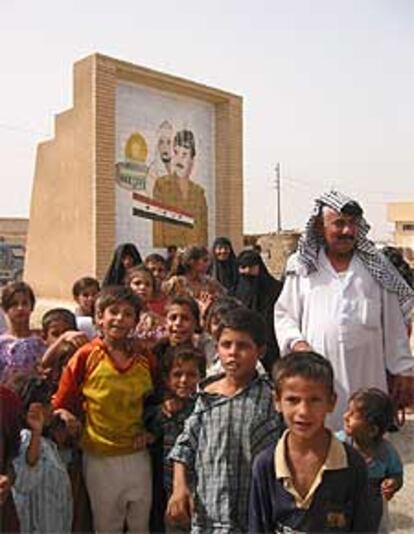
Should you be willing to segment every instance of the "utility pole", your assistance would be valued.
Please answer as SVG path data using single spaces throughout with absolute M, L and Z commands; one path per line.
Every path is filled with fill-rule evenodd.
M 276 181 L 275 186 L 276 184 L 277 198 L 277 232 L 280 233 L 282 228 L 281 221 L 281 193 L 280 172 L 280 164 L 278 161 L 275 168 L 276 177 Z

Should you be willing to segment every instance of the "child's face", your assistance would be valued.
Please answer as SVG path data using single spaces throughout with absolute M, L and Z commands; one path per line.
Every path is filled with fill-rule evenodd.
M 103 312 L 98 312 L 97 315 L 98 324 L 105 340 L 111 342 L 118 342 L 126 339 L 135 328 L 137 323 L 137 320 L 133 306 L 126 302 L 119 302 L 106 307 Z
M 151 299 L 153 295 L 153 288 L 152 281 L 150 277 L 147 273 L 143 272 L 142 273 L 138 273 L 131 279 L 130 283 L 130 287 L 135 294 L 138 295 L 141 300 L 145 303 Z
M 280 395 L 276 400 L 276 407 L 283 415 L 285 421 L 291 433 L 296 437 L 302 440 L 311 440 L 324 431 L 326 416 L 334 410 L 336 400 L 335 396 L 330 394 L 326 386 L 314 380 L 305 378 L 301 376 L 292 376 L 284 379 L 282 383 Z
M 156 281 L 157 285 L 157 287 L 160 287 L 162 282 L 166 279 L 167 271 L 165 265 L 161 262 L 153 262 L 151 261 L 147 263 L 147 267 L 152 273 Z
M 200 373 L 197 364 L 194 360 L 185 361 L 181 360 L 177 360 L 169 373 L 167 381 L 167 385 L 170 391 L 174 393 L 178 397 L 183 399 L 188 397 L 196 392 L 197 385 L 200 380 Z
M 196 260 L 192 260 L 191 265 L 191 270 L 196 273 L 199 274 L 206 274 L 210 263 L 210 259 L 208 255 L 206 255 Z
M 59 319 L 51 321 L 47 330 L 44 334 L 44 339 L 47 346 L 52 345 L 62 334 L 71 329 L 71 325 L 67 324 L 64 320 Z
M 17 292 L 12 299 L 10 307 L 7 311 L 7 315 L 11 323 L 15 325 L 28 325 L 32 311 L 32 304 L 30 300 L 29 296 L 22 292 Z
M 242 382 L 250 379 L 254 374 L 258 359 L 261 353 L 260 349 L 252 338 L 249 333 L 228 328 L 224 328 L 218 340 L 218 353 L 226 376 L 232 378 L 237 381 Z
M 75 299 L 83 315 L 92 317 L 94 313 L 94 305 L 98 294 L 98 290 L 94 286 L 89 288 L 85 288 Z
M 196 321 L 188 306 L 175 304 L 168 309 L 166 320 L 166 325 L 169 339 L 172 345 L 176 345 L 181 344 L 192 339 L 196 326 Z
M 360 437 L 366 437 L 370 431 L 370 425 L 366 421 L 363 415 L 362 411 L 358 405 L 355 401 L 351 400 L 348 405 L 347 411 L 345 413 L 343 417 L 344 423 L 344 430 L 348 436 L 357 439 Z
M 134 263 L 134 258 L 129 254 L 127 253 L 123 255 L 121 259 L 121 262 L 125 270 L 127 270 L 134 266 L 135 262 Z
M 220 317 L 216 315 L 212 315 L 209 326 L 209 332 L 213 338 L 216 338 L 216 336 L 220 323 Z

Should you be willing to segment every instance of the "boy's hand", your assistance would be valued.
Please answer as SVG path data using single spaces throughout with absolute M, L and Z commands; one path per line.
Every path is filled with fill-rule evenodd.
M 180 399 L 174 398 L 170 398 L 163 401 L 161 410 L 164 415 L 168 417 L 172 417 L 175 413 L 183 408 L 183 403 Z
M 201 291 L 198 298 L 197 302 L 200 310 L 200 318 L 205 319 L 208 311 L 215 299 L 214 295 L 207 291 Z
M 68 433 L 72 437 L 78 437 L 81 431 L 81 423 L 72 413 L 67 410 L 61 408 L 54 411 L 54 415 L 59 415 L 60 417 L 65 423 Z
M 391 500 L 395 493 L 398 489 L 398 485 L 396 480 L 392 478 L 387 478 L 382 481 L 381 486 L 381 493 L 383 496 L 387 501 Z
M 44 424 L 44 418 L 43 407 L 41 403 L 31 403 L 29 406 L 26 418 L 26 421 L 30 429 L 34 432 L 41 434 Z
M 188 489 L 182 489 L 179 490 L 175 488 L 168 502 L 167 506 L 166 517 L 169 522 L 186 525 L 190 524 L 194 506 L 193 499 Z
M 147 445 L 152 444 L 155 440 L 154 436 L 151 434 L 146 432 L 142 432 L 135 437 L 134 442 L 134 446 L 135 450 L 140 451 L 144 450 L 147 446 Z
M 85 344 L 89 341 L 86 335 L 82 332 L 69 330 L 69 331 L 64 332 L 61 336 L 61 341 L 64 341 L 71 344 L 71 345 L 77 349 L 79 348 Z
M 4 504 L 9 494 L 11 487 L 11 483 L 9 477 L 5 475 L 0 474 L 0 505 Z

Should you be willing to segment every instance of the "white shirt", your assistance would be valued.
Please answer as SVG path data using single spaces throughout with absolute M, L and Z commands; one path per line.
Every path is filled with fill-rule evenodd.
M 313 349 L 329 359 L 334 369 L 336 393 L 339 397 L 334 415 L 327 420 L 334 431 L 342 428 L 342 416 L 345 411 L 349 395 L 361 387 L 374 386 L 387 391 L 386 369 L 396 375 L 414 366 L 414 361 L 411 355 L 408 337 L 396 294 L 384 291 L 374 279 L 358 257 L 354 255 L 346 272 L 340 273 L 335 271 L 323 250 L 321 250 L 318 259 L 319 270 L 307 276 L 289 275 L 286 279 L 282 292 L 275 306 L 275 329 L 282 356 L 286 355 L 297 341 L 306 340 Z

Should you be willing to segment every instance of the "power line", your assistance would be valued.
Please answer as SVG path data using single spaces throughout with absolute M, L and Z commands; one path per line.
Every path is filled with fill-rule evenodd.
M 276 178 L 276 182 L 275 182 L 277 194 L 277 232 L 280 233 L 282 228 L 281 219 L 281 193 L 280 172 L 280 164 L 278 161 L 275 168 Z

